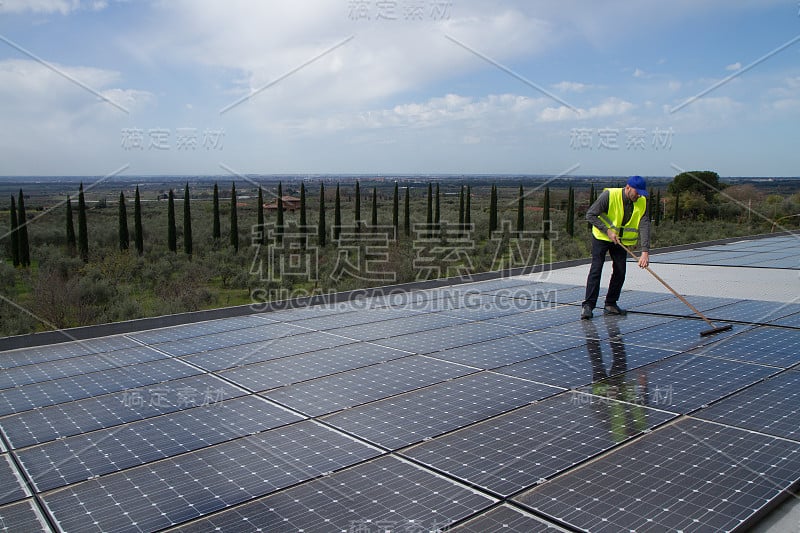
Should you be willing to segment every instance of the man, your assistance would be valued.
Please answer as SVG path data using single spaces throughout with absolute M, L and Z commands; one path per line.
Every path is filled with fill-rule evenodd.
M 639 241 L 642 249 L 638 264 L 642 269 L 649 265 L 650 226 L 648 204 L 646 200 L 647 193 L 645 181 L 641 176 L 630 176 L 624 188 L 605 189 L 587 211 L 586 219 L 592 224 L 592 262 L 587 281 L 586 291 L 581 314 L 582 319 L 591 319 L 599 294 L 601 276 L 606 253 L 612 257 L 613 269 L 608 292 L 605 299 L 604 314 L 625 315 L 626 311 L 620 308 L 617 304 L 625 278 L 627 253 L 620 243 L 630 248 Z

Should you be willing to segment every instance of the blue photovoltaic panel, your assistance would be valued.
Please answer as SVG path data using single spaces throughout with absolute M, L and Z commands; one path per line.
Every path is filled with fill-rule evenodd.
M 323 419 L 328 423 L 345 431 L 388 449 L 397 449 L 447 432 L 533 402 L 564 390 L 488 372 L 479 373 L 343 411 L 329 416 Z
M 182 532 L 229 531 L 294 531 L 326 533 L 331 532 L 424 532 L 443 531 L 451 524 L 475 513 L 493 504 L 495 500 L 394 457 L 383 457 L 248 503 L 176 529 Z
M 768 324 L 775 325 L 785 326 L 793 328 L 800 329 L 800 313 L 794 313 L 796 314 L 789 315 L 776 320 L 770 320 Z
M 80 356 L 35 364 L 15 367 L 0 372 L 0 389 L 10 388 L 72 376 L 156 360 L 166 358 L 166 356 L 148 347 L 136 347 L 97 354 Z
M 635 344 L 657 348 L 667 348 L 678 351 L 684 351 L 722 340 L 752 328 L 748 325 L 734 325 L 732 330 L 721 332 L 704 337 L 699 334 L 703 331 L 710 329 L 709 325 L 700 320 L 684 320 L 674 320 L 661 324 L 629 332 L 624 334 L 624 341 L 628 344 Z M 720 323 L 716 326 L 724 325 Z
M 730 531 L 747 525 L 747 521 L 796 482 L 800 476 L 800 444 L 699 420 L 684 419 L 657 430 L 614 452 L 531 490 L 514 499 L 538 512 L 566 523 L 578 529 L 607 532 L 632 531 Z
M 303 320 L 311 318 L 322 317 L 330 315 L 337 315 L 361 310 L 366 304 L 361 300 L 350 302 L 343 302 L 302 307 L 284 310 L 277 312 L 268 313 L 266 316 L 273 320 L 285 323 Z
M 378 341 L 379 344 L 392 347 L 412 353 L 424 354 L 431 353 L 450 348 L 508 336 L 520 332 L 511 328 L 489 324 L 485 322 L 479 323 L 467 323 L 416 333 L 411 333 Z
M 10 503 L 30 496 L 22 477 L 18 472 L 7 452 L 0 455 L 0 505 Z
M 653 292 L 633 290 L 624 290 L 621 294 L 619 301 L 620 305 L 626 309 L 635 309 L 640 306 L 662 301 L 667 300 L 673 297 L 669 292 Z M 601 299 L 597 304 L 601 310 L 604 303 Z
M 17 456 L 39 492 L 74 483 L 97 476 L 162 459 L 298 421 L 300 417 L 254 396 L 219 402 L 200 407 L 60 440 L 17 451 Z
M 95 532 L 118 531 L 153 531 L 172 526 L 343 468 L 380 455 L 376 450 L 311 421 L 306 421 L 275 429 L 149 464 L 121 471 L 43 494 L 42 500 L 61 528 L 66 531 Z
M 484 323 L 494 325 L 515 328 L 518 332 L 543 330 L 549 327 L 570 322 L 576 320 L 577 315 L 579 318 L 580 310 L 574 306 L 562 305 L 554 308 L 548 307 L 528 312 L 519 313 L 488 320 Z
M 184 357 L 183 360 L 211 371 L 215 371 L 242 366 L 314 351 L 353 343 L 358 341 L 323 332 L 311 332 L 276 339 L 238 346 L 219 349 Z
M 673 356 L 676 352 L 615 342 L 581 339 L 581 346 L 531 359 L 498 369 L 497 372 L 564 388 L 573 388 L 588 384 L 641 366 Z
M 491 369 L 501 367 L 580 345 L 585 342 L 581 339 L 560 335 L 537 332 L 515 335 L 445 350 L 429 355 L 435 358 L 463 364 L 482 369 Z
M 800 304 L 788 304 L 779 302 L 767 301 L 746 300 L 716 308 L 709 312 L 709 317 L 713 320 L 731 320 L 763 324 L 792 314 L 796 312 L 800 312 Z
M 31 499 L 0 506 L 0 531 L 34 533 L 38 532 L 47 533 L 52 531 L 39 510 Z
M 3 391 L 0 395 L 0 416 L 4 415 L 81 399 L 104 394 L 112 393 L 199 374 L 202 372 L 175 359 L 163 359 L 146 363 L 38 383 Z
M 454 533 L 485 533 L 492 532 L 515 533 L 557 533 L 566 531 L 551 523 L 546 522 L 530 514 L 526 513 L 507 504 L 503 504 L 447 531 Z
M 266 397 L 310 416 L 316 416 L 355 406 L 364 403 L 384 398 L 476 372 L 473 368 L 420 356 L 415 356 L 387 362 L 281 388 L 265 393 Z
M 157 349 L 174 356 L 181 356 L 213 350 L 238 346 L 261 341 L 267 341 L 302 333 L 304 330 L 279 323 L 271 323 L 261 326 L 223 332 L 166 342 L 157 345 Z
M 93 431 L 203 405 L 223 399 L 229 399 L 244 395 L 244 391 L 218 378 L 208 375 L 200 375 L 105 395 L 50 406 L 0 418 L 0 427 L 13 448 L 19 448 Z
M 638 306 L 634 309 L 638 312 L 663 314 L 688 317 L 695 316 L 692 310 L 682 302 L 676 298 L 672 298 Z M 712 310 L 724 306 L 741 301 L 737 299 L 708 296 L 692 296 L 686 299 L 696 308 L 705 314 L 713 314 Z
M 574 393 L 566 393 L 445 435 L 407 449 L 402 454 L 433 468 L 503 496 L 507 496 L 526 488 L 605 451 L 626 440 L 673 418 L 672 414 L 635 405 L 604 399 L 600 400 Z
M 464 305 L 456 309 L 442 311 L 441 314 L 449 316 L 457 317 L 463 320 L 471 321 L 486 320 L 503 316 L 512 315 L 532 310 L 555 307 L 554 305 L 547 302 L 543 302 L 536 300 L 529 300 L 505 298 L 495 296 L 482 295 L 466 300 Z
M 240 367 L 219 373 L 220 376 L 254 392 L 267 390 L 363 367 L 408 356 L 405 352 L 382 346 L 365 343 L 358 343 L 343 346 Z
M 745 330 L 697 349 L 694 353 L 722 358 L 787 368 L 800 363 L 800 333 L 791 329 L 766 326 L 762 326 L 749 330 Z
M 465 320 L 439 313 L 426 313 L 384 322 L 373 322 L 329 330 L 330 333 L 345 337 L 364 341 L 382 339 L 411 333 L 412 334 L 444 327 L 463 324 Z
M 332 314 L 327 314 L 322 316 L 307 318 L 290 322 L 293 326 L 304 329 L 308 331 L 327 330 L 355 325 L 389 320 L 393 320 L 416 315 L 422 312 L 413 309 L 384 307 L 361 309 L 355 311 Z
M 119 349 L 137 347 L 138 343 L 124 337 L 116 336 L 61 343 L 43 346 L 0 352 L 0 369 L 6 369 L 18 366 L 28 365 L 91 354 L 110 352 Z
M 260 326 L 272 322 L 268 315 L 252 315 L 249 316 L 221 319 L 145 331 L 127 335 L 127 336 L 144 344 L 151 344 L 162 343 L 228 331 Z
M 777 372 L 775 368 L 688 354 L 679 354 L 659 362 L 635 369 L 616 377 L 611 377 L 581 390 L 584 392 L 604 396 L 612 394 L 621 387 L 637 390 L 637 394 L 647 405 L 677 413 L 685 414 L 709 404 Z
M 728 398 L 697 412 L 693 416 L 700 418 L 798 441 L 800 441 L 800 371 L 787 371 L 743 390 Z

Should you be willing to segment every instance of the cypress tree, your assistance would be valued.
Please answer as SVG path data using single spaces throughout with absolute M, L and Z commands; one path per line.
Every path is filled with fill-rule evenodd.
M 410 187 L 406 187 L 404 202 L 404 232 L 406 237 L 410 237 L 411 229 L 411 224 L 410 201 Z
M 460 189 L 459 200 L 459 213 L 458 222 L 460 227 L 463 226 L 464 222 L 465 199 L 464 196 L 464 185 L 462 184 Z
M 215 181 L 213 191 L 213 216 L 212 237 L 218 241 L 221 237 L 220 214 L 219 199 L 218 185 Z
M 10 216 L 11 248 L 12 260 L 14 267 L 20 266 L 18 235 L 18 221 L 15 198 L 12 193 L 11 197 Z
M 428 183 L 427 200 L 426 225 L 428 239 L 432 237 L 433 213 L 432 183 Z
M 392 222 L 394 229 L 395 239 L 397 239 L 399 235 L 399 185 L 396 180 L 394 186 L 393 201 Z
M 258 244 L 264 244 L 266 236 L 265 235 L 264 219 L 263 196 L 263 191 L 261 186 L 259 186 L 258 191 L 257 224 L 259 233 Z
M 306 202 L 306 192 L 304 183 L 301 183 L 300 194 L 300 218 L 299 222 L 300 226 L 300 231 L 304 234 L 307 230 L 307 225 Z
M 661 191 L 662 190 L 658 189 L 656 195 L 654 206 L 655 210 L 654 223 L 656 226 L 660 225 L 661 220 L 663 215 L 662 210 L 661 195 Z
M 498 217 L 497 194 L 497 190 L 496 185 L 493 184 L 491 190 L 490 197 L 489 220 L 489 238 L 491 238 L 493 232 L 498 229 Z
M 73 215 L 70 196 L 67 196 L 66 215 L 66 231 L 67 247 L 70 254 L 73 254 L 77 246 L 76 238 L 73 219 Z
M 24 202 L 24 196 L 21 188 L 19 192 L 18 211 L 18 229 L 19 233 L 18 238 L 19 254 L 20 266 L 25 267 L 30 266 L 30 251 L 27 224 L 27 217 Z
M 174 197 L 173 190 L 170 188 L 168 198 L 168 249 L 172 252 L 177 252 L 177 237 L 175 216 L 174 203 Z
M 356 233 L 360 232 L 361 218 L 361 201 L 360 186 L 359 181 L 356 181 L 355 188 L 355 202 L 354 211 L 355 229 Z
M 79 187 L 78 210 L 78 249 L 80 257 L 84 263 L 88 262 L 89 255 L 88 242 L 87 218 L 84 192 L 82 182 Z
M 516 230 L 519 235 L 524 231 L 524 194 L 523 187 L 520 183 L 519 190 L 518 199 L 517 222 L 517 226 Z
M 333 235 L 334 241 L 338 241 L 340 237 L 341 231 L 342 220 L 341 215 L 341 209 L 340 188 L 339 183 L 337 183 L 335 195 L 334 218 L 334 233 Z
M 464 224 L 466 229 L 471 223 L 471 187 L 472 186 L 468 185 L 466 191 L 465 209 L 464 218 Z
M 135 192 L 134 215 L 135 246 L 137 253 L 140 257 L 143 253 L 143 234 L 142 215 L 140 195 L 139 189 L 137 185 Z
M 119 199 L 118 216 L 119 220 L 118 223 L 119 245 L 120 251 L 124 251 L 129 249 L 129 233 L 127 219 L 127 213 L 124 192 L 121 191 Z
M 681 214 L 680 211 L 680 191 L 676 191 L 675 200 L 675 204 L 673 216 L 673 222 L 677 223 L 680 219 Z
M 237 196 L 234 182 L 232 182 L 231 193 L 231 206 L 230 221 L 230 241 L 235 253 L 238 253 L 239 247 L 238 215 L 237 212 Z
M 543 236 L 545 239 L 549 239 L 549 232 L 551 219 L 550 214 L 550 194 L 549 185 L 545 189 L 543 203 Z
M 575 200 L 574 189 L 572 185 L 570 185 L 568 192 L 567 214 L 566 229 L 569 236 L 574 236 L 574 229 L 575 207 Z
M 284 229 L 284 216 L 283 201 L 282 182 L 279 182 L 277 196 L 277 209 L 276 232 L 276 239 L 278 243 L 282 242 L 283 233 Z
M 590 206 L 595 202 L 597 198 L 597 194 L 593 183 L 590 187 L 589 198 L 589 204 Z M 591 232 L 592 226 L 591 222 L 587 222 L 587 227 Z
M 188 182 L 185 184 L 184 197 L 183 224 L 184 242 L 184 251 L 190 258 L 193 254 L 193 243 L 192 224 L 191 217 L 190 196 Z
M 320 183 L 319 217 L 318 228 L 318 245 L 324 247 L 326 244 L 326 231 L 327 233 L 326 225 L 325 198 L 324 183 Z
M 374 232 L 378 224 L 377 196 L 377 188 L 373 187 L 372 201 L 371 222 L 372 227 Z

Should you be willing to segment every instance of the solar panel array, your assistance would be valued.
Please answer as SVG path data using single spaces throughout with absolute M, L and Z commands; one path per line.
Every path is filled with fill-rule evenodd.
M 705 323 L 689 317 L 668 294 L 625 291 L 621 300 L 632 312 L 626 317 L 600 316 L 590 321 L 579 319 L 583 288 L 518 277 L 179 326 L 75 342 L 0 352 L 0 529 L 12 531 L 434 531 L 452 527 L 453 531 L 678 530 L 734 530 L 746 527 L 781 500 L 800 478 L 800 306 L 729 298 L 690 298 L 700 309 L 738 321 L 731 332 L 700 338 Z M 715 254 L 733 261 L 737 251 L 774 256 L 797 244 L 781 237 L 701 249 L 697 258 Z M 692 254 L 682 251 L 666 259 L 688 261 Z

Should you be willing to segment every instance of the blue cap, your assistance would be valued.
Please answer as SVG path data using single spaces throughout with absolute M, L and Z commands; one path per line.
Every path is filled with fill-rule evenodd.
M 627 184 L 636 190 L 639 195 L 645 197 L 647 196 L 647 192 L 645 180 L 640 176 L 632 176 L 627 179 Z

